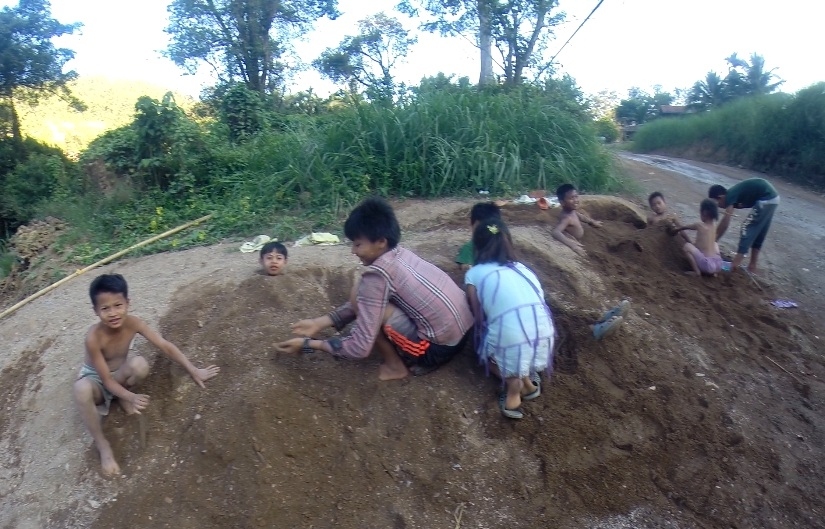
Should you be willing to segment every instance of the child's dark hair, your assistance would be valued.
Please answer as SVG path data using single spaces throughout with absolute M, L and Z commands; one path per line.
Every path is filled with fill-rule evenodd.
M 509 230 L 501 219 L 490 218 L 484 220 L 475 227 L 473 234 L 474 260 L 475 264 L 480 264 L 493 262 L 501 265 L 505 265 L 516 260 L 515 252 Z
M 470 211 L 470 221 L 471 225 L 484 220 L 492 218 L 501 219 L 501 210 L 496 204 L 489 202 L 481 202 L 475 204 Z
M 575 191 L 576 189 L 574 185 L 569 183 L 566 183 L 559 186 L 556 191 L 557 198 L 561 203 L 565 199 L 566 195 L 571 191 Z
M 280 242 L 272 241 L 267 243 L 261 248 L 260 253 L 260 259 L 262 259 L 268 254 L 273 252 L 282 255 L 286 259 L 288 259 L 288 252 L 286 247 Z
M 352 210 L 344 225 L 345 236 L 351 241 L 362 236 L 372 242 L 376 242 L 382 238 L 386 239 L 388 248 L 393 250 L 398 244 L 401 236 L 399 223 L 391 206 L 384 199 L 373 197 L 365 200 Z
M 700 213 L 703 217 L 707 215 L 709 217 L 714 221 L 718 220 L 719 215 L 718 206 L 714 200 L 710 198 L 701 200 L 703 201 L 700 204 Z
M 95 278 L 92 282 L 89 288 L 89 293 L 92 304 L 96 307 L 96 299 L 99 294 L 106 293 L 121 294 L 128 299 L 128 286 L 124 277 L 120 274 L 104 274 Z
M 655 198 L 661 198 L 664 202 L 665 200 L 664 195 L 660 192 L 658 191 L 654 191 L 656 192 L 651 193 L 648 198 L 648 204 L 650 205 Z
M 715 200 L 716 199 L 723 195 L 727 195 L 727 189 L 721 185 L 715 184 L 710 187 L 708 193 L 708 197 Z

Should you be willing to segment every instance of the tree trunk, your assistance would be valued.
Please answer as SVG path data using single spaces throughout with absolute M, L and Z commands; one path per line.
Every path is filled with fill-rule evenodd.
M 478 0 L 479 28 L 479 33 L 480 63 L 481 61 L 479 85 L 488 85 L 494 82 L 492 67 L 492 55 L 491 51 L 492 45 L 492 38 L 491 17 L 489 0 Z
M 8 103 L 10 110 L 11 115 L 12 133 L 13 145 L 18 146 L 22 144 L 22 136 L 19 118 L 18 114 L 17 114 L 13 99 L 10 96 L 8 99 Z

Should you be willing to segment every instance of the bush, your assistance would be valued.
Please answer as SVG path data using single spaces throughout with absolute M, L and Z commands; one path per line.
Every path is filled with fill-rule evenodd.
M 799 91 L 796 95 L 778 94 L 741 99 L 721 108 L 681 119 L 660 120 L 644 125 L 634 137 L 634 150 L 641 152 L 666 151 L 681 154 L 690 149 L 721 158 L 726 162 L 737 164 L 753 170 L 778 174 L 793 180 L 820 188 L 825 186 L 825 82 Z

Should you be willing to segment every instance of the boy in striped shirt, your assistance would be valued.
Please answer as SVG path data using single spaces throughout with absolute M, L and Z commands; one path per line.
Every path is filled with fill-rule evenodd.
M 352 241 L 352 251 L 366 267 L 360 281 L 355 285 L 350 301 L 324 316 L 300 321 L 292 325 L 293 332 L 301 336 L 278 344 L 276 350 L 286 353 L 309 352 L 320 350 L 338 356 L 356 359 L 365 358 L 375 351 L 382 360 L 378 375 L 380 380 L 404 379 L 411 371 L 414 375 L 424 374 L 447 362 L 464 347 L 473 324 L 473 318 L 464 292 L 446 273 L 409 250 L 398 245 L 400 238 L 400 227 L 391 206 L 380 198 L 371 198 L 364 201 L 351 212 L 344 226 L 345 235 Z M 351 322 L 356 322 L 349 335 L 323 340 L 311 339 L 324 329 L 331 326 L 340 331 Z

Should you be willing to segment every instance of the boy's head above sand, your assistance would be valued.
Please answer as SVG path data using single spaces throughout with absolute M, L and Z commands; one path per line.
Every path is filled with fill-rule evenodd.
M 111 329 L 116 329 L 122 326 L 128 312 L 129 303 L 127 282 L 121 274 L 104 274 L 95 278 L 90 285 L 89 293 L 95 313 L 100 319 L 102 324 Z
M 657 216 L 663 215 L 667 210 L 667 205 L 664 197 L 662 193 L 657 191 L 650 194 L 648 198 L 648 202 L 651 209 Z
M 352 242 L 352 253 L 358 257 L 364 265 L 369 266 L 378 258 L 398 245 L 401 236 L 400 227 L 392 207 L 384 200 L 376 197 L 366 199 L 351 212 L 344 225 L 345 236 Z
M 282 274 L 287 264 L 288 256 L 287 248 L 281 242 L 273 241 L 265 244 L 260 251 L 260 263 L 264 273 L 271 276 L 276 276 Z
M 470 220 L 471 228 L 475 228 L 481 221 L 489 219 L 501 219 L 501 208 L 492 202 L 481 202 L 476 204 L 471 208 L 470 215 Z
M 700 204 L 700 216 L 702 221 L 705 222 L 717 221 L 719 217 L 719 209 L 717 204 L 715 200 L 708 198 L 703 200 Z
M 568 212 L 578 209 L 579 205 L 579 195 L 574 185 L 567 183 L 558 187 L 556 193 L 559 201 L 565 211 Z

